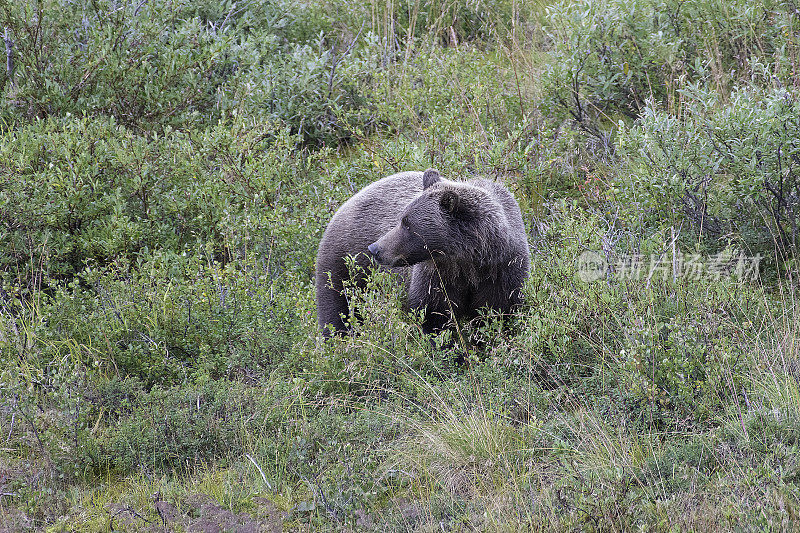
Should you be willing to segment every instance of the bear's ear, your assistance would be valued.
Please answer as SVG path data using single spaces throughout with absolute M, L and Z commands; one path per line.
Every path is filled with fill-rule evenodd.
M 452 215 L 457 215 L 460 209 L 460 200 L 458 195 L 455 191 L 449 190 L 445 190 L 442 194 L 439 201 L 442 210 Z
M 428 188 L 435 183 L 441 180 L 440 174 L 437 169 L 429 168 L 424 172 L 423 177 L 423 190 Z

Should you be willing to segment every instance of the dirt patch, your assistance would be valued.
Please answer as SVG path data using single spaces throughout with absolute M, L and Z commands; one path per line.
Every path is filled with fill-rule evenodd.
M 253 498 L 256 508 L 254 514 L 244 513 L 235 513 L 221 505 L 208 495 L 202 494 L 192 494 L 179 506 L 172 502 L 164 501 L 157 497 L 154 506 L 157 517 L 146 517 L 127 506 L 112 504 L 108 509 L 112 517 L 112 528 L 119 530 L 135 529 L 139 531 L 154 532 L 172 531 L 178 527 L 188 533 L 275 533 L 283 531 L 283 521 L 286 514 L 266 498 Z

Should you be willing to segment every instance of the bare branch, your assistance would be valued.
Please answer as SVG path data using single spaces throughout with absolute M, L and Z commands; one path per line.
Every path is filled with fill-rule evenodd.
M 11 38 L 9 28 L 6 27 L 4 30 L 4 39 L 6 54 L 6 70 L 7 78 L 13 87 L 14 82 L 13 79 L 15 64 L 14 66 L 13 53 L 13 41 Z

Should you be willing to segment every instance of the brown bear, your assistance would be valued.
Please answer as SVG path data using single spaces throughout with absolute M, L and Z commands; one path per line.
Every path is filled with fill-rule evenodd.
M 347 332 L 348 303 L 342 287 L 349 275 L 345 257 L 353 256 L 357 264 L 366 271 L 372 261 L 399 274 L 406 284 L 408 291 L 407 309 L 424 311 L 422 327 L 425 333 L 436 333 L 459 319 L 475 317 L 479 308 L 486 307 L 506 313 L 522 300 L 521 288 L 530 270 L 529 248 L 520 209 L 510 192 L 498 183 L 478 178 L 463 182 L 443 179 L 437 170 L 429 169 L 424 172 L 403 172 L 386 177 L 367 186 L 347 201 L 334 215 L 326 229 L 319 247 L 316 264 L 316 295 L 318 322 L 325 336 Z

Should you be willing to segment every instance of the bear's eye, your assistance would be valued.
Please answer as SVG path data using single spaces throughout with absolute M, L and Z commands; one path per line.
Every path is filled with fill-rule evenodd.
M 403 228 L 404 229 L 408 230 L 410 226 L 409 227 L 409 223 L 407 217 L 404 217 L 401 221 L 401 225 Z

